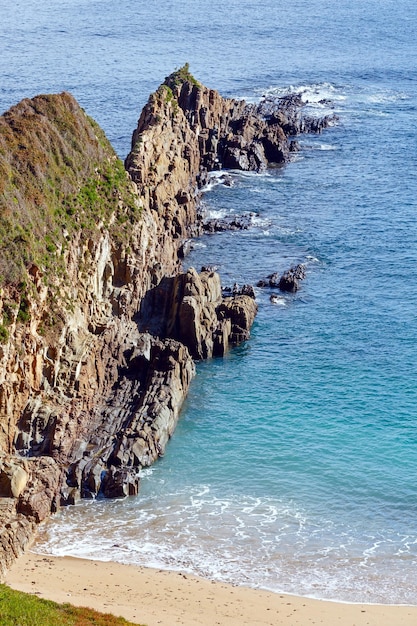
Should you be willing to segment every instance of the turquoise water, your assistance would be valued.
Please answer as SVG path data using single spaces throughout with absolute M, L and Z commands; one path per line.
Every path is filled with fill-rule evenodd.
M 119 2 L 59 2 L 59 9 L 41 0 L 31 0 L 8 12 L 1 28 L 5 54 L 0 62 L 0 103 L 5 108 L 21 97 L 43 91 L 69 89 L 104 127 L 122 157 L 129 151 L 130 134 L 149 92 L 175 67 L 188 60 L 196 77 L 226 94 L 256 100 L 267 92 L 282 93 L 299 88 L 312 111 L 325 114 L 330 106 L 319 101 L 329 97 L 341 123 L 319 136 L 300 138 L 304 149 L 291 164 L 263 175 L 233 173 L 233 188 L 213 184 L 203 198 L 208 211 L 215 215 L 255 211 L 257 218 L 251 230 L 201 237 L 187 264 L 218 264 L 224 284 L 252 282 L 302 261 L 307 265 L 307 277 L 297 295 L 284 295 L 272 305 L 269 291 L 257 290 L 259 312 L 250 341 L 219 360 L 201 363 L 177 429 L 164 458 L 143 476 L 141 496 L 123 501 L 83 503 L 65 510 L 43 529 L 40 551 L 123 561 L 196 572 L 204 576 L 317 597 L 368 602 L 417 603 L 417 358 L 417 287 L 416 166 L 417 162 L 415 40 L 416 6 L 409 1 L 351 2 L 345 8 L 323 0 L 286 4 L 272 0 L 229 3 L 226 11 L 220 3 L 162 1 L 154 8 Z

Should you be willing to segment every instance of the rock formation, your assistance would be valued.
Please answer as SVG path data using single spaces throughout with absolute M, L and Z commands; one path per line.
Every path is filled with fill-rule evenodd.
M 186 241 L 200 230 L 196 210 L 201 189 L 210 170 L 225 167 L 260 170 L 270 162 L 286 162 L 293 148 L 286 127 L 296 130 L 294 108 L 286 106 L 264 114 L 254 106 L 228 99 L 198 84 L 185 67 L 168 77 L 143 109 L 124 168 L 100 129 L 68 93 L 26 99 L 0 117 L 0 521 L 0 576 L 29 541 L 37 524 L 63 504 L 74 503 L 79 497 L 120 496 L 138 493 L 140 468 L 149 465 L 162 454 L 173 431 L 195 369 L 194 360 L 223 354 L 229 347 L 246 339 L 257 310 L 252 291 L 222 296 L 219 276 L 211 270 L 181 272 L 181 259 Z
M 295 293 L 300 287 L 299 282 L 305 279 L 306 275 L 305 264 L 299 264 L 286 270 L 282 275 L 276 272 L 270 275 L 265 279 L 261 279 L 257 284 L 258 287 L 265 287 L 278 288 L 282 291 Z
M 238 293 L 223 298 L 220 277 L 216 272 L 204 268 L 199 275 L 192 267 L 186 273 L 162 280 L 158 286 L 148 292 L 143 301 L 139 317 L 139 325 L 159 336 L 168 336 L 176 339 L 186 346 L 194 359 L 205 359 L 215 356 L 223 356 L 230 346 L 236 345 L 249 338 L 249 332 L 257 311 L 254 296 Z

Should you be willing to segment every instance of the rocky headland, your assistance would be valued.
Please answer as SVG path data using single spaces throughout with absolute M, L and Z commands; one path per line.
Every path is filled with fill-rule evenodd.
M 333 121 L 302 118 L 302 104 L 294 97 L 253 105 L 227 98 L 199 84 L 185 67 L 169 76 L 145 105 L 132 139 L 132 149 L 123 165 L 101 130 L 68 93 L 44 95 L 22 101 L 0 116 L 0 578 L 32 538 L 38 524 L 63 505 L 76 502 L 78 498 L 113 497 L 138 494 L 140 469 L 153 463 L 164 452 L 195 371 L 195 360 L 219 356 L 248 337 L 258 308 L 251 288 L 223 295 L 219 275 L 212 269 L 182 271 L 181 262 L 185 242 L 203 230 L 196 214 L 201 192 L 211 170 L 226 168 L 255 170 L 287 162 L 298 146 L 294 136 L 301 132 L 318 132 Z

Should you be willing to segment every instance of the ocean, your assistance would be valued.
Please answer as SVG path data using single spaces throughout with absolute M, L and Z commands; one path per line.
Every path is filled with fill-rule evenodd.
M 206 235 L 198 239 L 185 265 L 217 264 L 224 285 L 251 283 L 304 262 L 307 274 L 297 294 L 278 294 L 271 303 L 271 290 L 256 288 L 259 311 L 250 340 L 222 358 L 200 363 L 178 426 L 163 459 L 143 473 L 140 496 L 123 500 L 87 501 L 67 508 L 42 527 L 37 552 L 117 561 L 196 573 L 204 577 L 283 592 L 342 601 L 417 604 L 417 163 L 415 31 L 417 6 L 413 0 L 357 0 L 336 4 L 327 0 L 285 3 L 280 0 L 232 0 L 228 3 L 166 0 L 144 3 L 108 0 L 3 0 L 0 24 L 0 108 L 2 112 L 25 96 L 69 90 L 104 129 L 122 159 L 126 156 L 141 108 L 165 76 L 188 61 L 196 79 L 228 96 L 256 101 L 268 94 L 303 93 L 307 111 L 319 115 L 336 112 L 340 122 L 320 135 L 300 136 L 301 150 L 291 164 L 259 174 L 232 172 L 233 187 L 226 187 L 214 176 L 202 199 L 208 216 L 253 214 L 253 226 L 247 230 Z

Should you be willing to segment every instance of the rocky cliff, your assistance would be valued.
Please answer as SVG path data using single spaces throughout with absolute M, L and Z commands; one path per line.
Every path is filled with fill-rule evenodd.
M 288 135 L 305 129 L 295 103 L 283 102 L 271 112 L 228 99 L 198 84 L 185 67 L 171 75 L 149 99 L 133 135 L 131 151 L 123 167 L 101 130 L 68 93 L 26 99 L 0 117 L 0 510 L 0 576 L 33 535 L 36 525 L 63 504 L 74 503 L 79 497 L 120 496 L 138 493 L 140 468 L 149 465 L 162 454 L 175 426 L 194 371 L 194 360 L 223 354 L 230 346 L 248 338 L 257 303 L 247 294 L 222 297 L 219 275 L 210 271 L 182 273 L 180 256 L 184 241 L 200 231 L 196 215 L 201 187 L 210 170 L 225 167 L 260 170 L 270 162 L 286 162 L 295 145 Z

